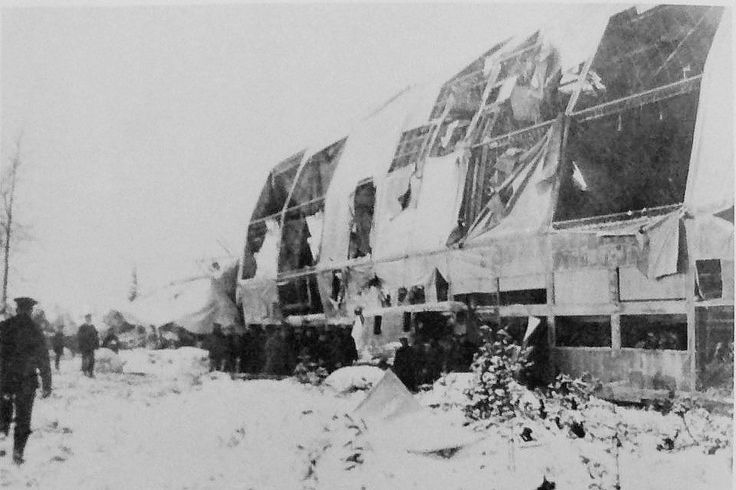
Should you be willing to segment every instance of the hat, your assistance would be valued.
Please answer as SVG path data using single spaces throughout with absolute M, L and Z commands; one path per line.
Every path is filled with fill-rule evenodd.
M 29 297 L 19 297 L 14 299 L 14 300 L 16 304 L 19 309 L 24 309 L 31 308 L 38 303 L 37 302 L 37 301 Z

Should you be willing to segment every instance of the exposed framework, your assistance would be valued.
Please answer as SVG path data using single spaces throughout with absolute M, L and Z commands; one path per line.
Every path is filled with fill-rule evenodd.
M 679 187 L 684 186 L 684 180 L 678 177 L 678 190 L 664 200 L 652 199 L 615 209 L 597 208 L 595 217 L 561 213 L 560 209 L 574 205 L 564 195 L 581 184 L 573 180 L 573 170 L 586 174 L 576 156 L 585 137 L 580 128 L 600 127 L 602 134 L 625 133 L 629 124 L 639 124 L 638 131 L 645 132 L 644 124 L 660 124 L 672 114 L 689 114 L 684 126 L 694 121 L 697 97 L 704 62 L 717 26 L 720 8 L 665 6 L 652 9 L 641 15 L 629 10 L 612 18 L 595 56 L 571 70 L 566 80 L 561 70 L 546 73 L 542 101 L 536 106 L 523 117 L 516 118 L 507 92 L 519 86 L 528 90 L 531 85 L 522 72 L 529 59 L 538 59 L 542 46 L 537 36 L 500 56 L 501 43 L 443 86 L 428 124 L 405 132 L 394 154 L 391 171 L 409 165 L 420 168 L 425 157 L 442 155 L 459 146 L 469 147 L 471 154 L 461 217 L 467 224 L 473 221 L 508 168 L 509 157 L 532 146 L 542 136 L 556 113 L 567 113 L 559 203 L 553 229 L 576 229 L 601 223 L 666 213 L 679 206 Z M 580 336 L 569 342 L 564 337 L 565 322 L 574 326 L 586 317 L 595 325 L 608 325 L 606 346 L 588 347 L 594 349 L 640 352 L 623 317 L 646 315 L 675 315 L 674 322 L 681 329 L 683 315 L 687 317 L 686 351 L 667 354 L 678 362 L 693 358 L 695 339 L 689 303 L 676 296 L 666 296 L 655 301 L 622 302 L 619 293 L 619 267 L 604 263 L 598 265 L 608 269 L 601 280 L 602 299 L 596 304 L 569 304 L 558 301 L 555 265 L 551 256 L 543 298 L 535 298 L 529 290 L 520 290 L 510 295 L 497 287 L 477 312 L 481 315 L 492 312 L 495 318 L 535 315 L 547 317 L 547 331 L 552 345 L 558 344 L 557 360 L 563 362 L 574 352 L 583 352 L 585 348 L 559 346 L 566 343 L 581 343 Z M 344 262 L 315 267 L 313 263 L 279 273 L 280 283 L 308 283 L 318 270 L 336 271 L 353 265 L 355 257 Z M 321 204 L 320 197 L 294 205 L 294 210 Z M 634 243 L 612 238 L 610 247 L 631 247 Z M 424 252 L 415 256 L 445 254 L 447 249 Z M 556 332 L 555 318 L 560 318 L 560 331 Z M 405 257 L 386 257 L 384 261 L 400 260 Z M 309 296 L 312 287 L 302 286 Z M 495 63 L 485 61 L 495 56 Z M 684 140 L 683 148 L 692 144 Z

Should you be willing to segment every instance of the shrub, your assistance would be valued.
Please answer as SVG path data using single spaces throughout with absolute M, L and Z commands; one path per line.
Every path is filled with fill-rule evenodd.
M 471 368 L 474 375 L 472 386 L 465 393 L 469 401 L 465 407 L 465 416 L 471 420 L 482 420 L 497 418 L 503 421 L 509 420 L 515 416 L 518 409 L 518 396 L 514 391 L 520 372 L 530 364 L 527 360 L 528 351 L 511 342 L 502 330 L 494 339 L 488 339 L 480 348 L 473 361 Z

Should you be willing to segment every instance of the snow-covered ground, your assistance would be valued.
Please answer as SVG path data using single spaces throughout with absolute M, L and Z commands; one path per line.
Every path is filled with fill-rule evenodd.
M 143 351 L 124 354 L 124 373 L 99 373 L 95 379 L 86 379 L 79 371 L 80 358 L 62 360 L 61 373 L 55 373 L 53 397 L 36 401 L 32 433 L 26 453 L 26 464 L 19 468 L 11 465 L 8 456 L 0 459 L 0 486 L 60 489 L 298 489 L 302 488 L 433 489 L 536 489 L 546 474 L 559 488 L 587 489 L 593 481 L 588 470 L 612 469 L 616 463 L 601 440 L 571 438 L 568 434 L 535 426 L 534 432 L 542 442 L 528 445 L 509 443 L 504 429 L 494 428 L 468 436 L 453 388 L 463 386 L 463 378 L 437 385 L 436 389 L 415 398 L 426 407 L 434 407 L 385 424 L 378 420 L 358 420 L 349 414 L 365 398 L 367 391 L 342 392 L 300 384 L 290 379 L 279 381 L 241 381 L 217 374 L 207 374 L 195 351 L 151 357 Z M 731 451 L 724 449 L 707 456 L 698 445 L 671 453 L 656 451 L 656 443 L 679 423 L 676 417 L 617 407 L 616 412 L 632 433 L 636 445 L 624 441 L 619 460 L 622 489 L 718 489 L 731 487 Z M 447 457 L 413 451 L 424 442 L 444 437 L 473 442 Z M 610 417 L 610 407 L 603 403 L 587 417 Z M 587 467 L 581 461 L 581 454 L 592 461 Z

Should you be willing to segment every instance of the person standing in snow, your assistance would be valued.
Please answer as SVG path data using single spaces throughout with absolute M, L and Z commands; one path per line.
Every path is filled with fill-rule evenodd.
M 206 349 L 209 353 L 210 367 L 210 371 L 222 370 L 227 351 L 227 340 L 222 330 L 222 326 L 218 323 L 214 323 L 212 332 L 206 340 Z
M 271 375 L 286 375 L 290 374 L 288 367 L 288 355 L 286 341 L 287 333 L 285 329 L 278 329 L 274 328 L 267 339 L 264 350 L 265 352 L 265 358 L 264 373 Z
M 401 345 L 397 350 L 394 357 L 393 370 L 398 377 L 410 391 L 416 391 L 415 362 L 413 349 L 409 346 L 407 337 L 403 337 L 400 339 Z
M 65 337 L 63 331 L 63 325 L 59 325 L 56 332 L 52 338 L 52 348 L 54 352 L 55 356 L 54 362 L 56 371 L 59 371 L 60 359 L 63 354 Z
M 0 435 L 8 437 L 14 411 L 15 417 L 13 459 L 14 464 L 22 464 L 25 446 L 31 431 L 30 427 L 33 404 L 38 383 L 38 372 L 41 376 L 42 386 L 42 398 L 47 398 L 51 393 L 52 378 L 46 340 L 40 328 L 30 317 L 36 301 L 30 298 L 23 297 L 15 299 L 18 314 L 0 324 Z
M 94 367 L 95 361 L 94 352 L 99 346 L 99 336 L 97 330 L 91 322 L 93 316 L 89 313 L 85 315 L 85 323 L 79 329 L 77 334 L 78 346 L 80 352 L 82 356 L 82 372 L 90 378 L 94 377 Z
M 354 338 L 352 336 L 349 330 L 350 326 L 348 328 L 340 330 L 340 334 L 342 342 L 343 362 L 343 366 L 349 366 L 353 364 L 359 357 Z

